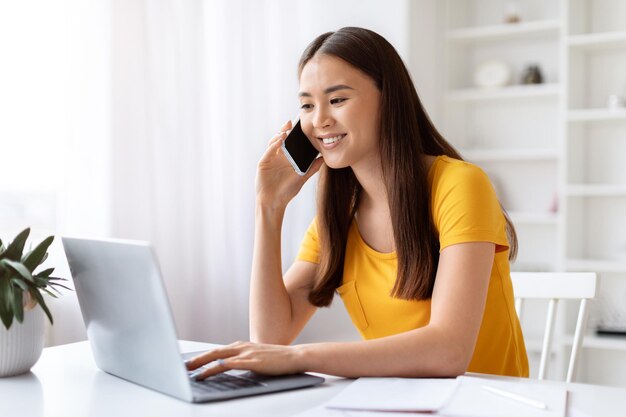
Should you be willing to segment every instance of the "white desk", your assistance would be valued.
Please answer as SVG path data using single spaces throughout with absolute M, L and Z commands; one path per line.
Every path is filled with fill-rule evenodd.
M 103 416 L 155 416 L 291 416 L 321 404 L 336 394 L 351 381 L 327 376 L 327 382 L 317 387 L 207 404 L 190 404 L 127 382 L 100 371 L 95 365 L 88 341 L 45 349 L 41 358 L 30 373 L 17 377 L 0 379 L 0 416 L 46 417 Z M 622 417 L 626 415 L 626 389 L 580 384 L 568 384 L 569 395 L 568 404 L 568 416 L 609 416 Z M 181 350 L 186 352 L 206 349 L 210 345 L 194 342 L 181 342 Z M 558 382 L 541 382 L 546 383 L 562 384 Z

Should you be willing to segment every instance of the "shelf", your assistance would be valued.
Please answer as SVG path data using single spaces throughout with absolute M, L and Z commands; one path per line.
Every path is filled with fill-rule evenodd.
M 533 161 L 556 160 L 558 157 L 557 151 L 549 149 L 469 149 L 467 150 L 462 150 L 461 153 L 467 160 L 479 162 L 500 161 Z
M 626 47 L 626 32 L 610 32 L 606 33 L 599 33 L 569 36 L 568 43 L 571 48 L 590 51 L 595 50 Z
M 541 212 L 517 212 L 513 211 L 508 213 L 511 219 L 515 225 L 527 224 L 530 225 L 556 225 L 558 222 L 558 214 L 549 212 L 545 213 Z
M 622 350 L 626 351 L 626 337 L 614 336 L 598 336 L 594 334 L 588 334 L 583 339 L 583 348 L 590 349 L 601 349 Z M 554 339 L 551 348 L 552 354 L 558 354 L 560 347 L 564 346 L 570 348 L 573 343 L 573 336 L 569 335 L 564 337 L 560 342 Z M 533 340 L 532 338 L 530 341 L 525 341 L 527 353 L 537 353 L 542 351 L 542 339 Z M 567 352 L 567 356 L 569 359 L 569 352 Z
M 542 97 L 558 97 L 560 92 L 560 84 L 540 84 L 538 85 L 517 85 L 494 88 L 473 88 L 453 90 L 449 92 L 446 97 L 449 101 L 459 102 L 489 100 L 512 99 Z
M 492 41 L 496 40 L 520 38 L 524 38 L 532 36 L 559 35 L 562 26 L 560 20 L 543 20 L 541 21 L 535 21 L 518 23 L 466 28 L 450 30 L 446 37 L 447 41 L 462 43 Z
M 573 122 L 590 122 L 609 121 L 622 120 L 626 121 L 626 109 L 613 110 L 604 108 L 599 108 L 597 109 L 586 109 L 570 110 L 568 113 L 568 121 Z
M 602 349 L 615 350 L 626 351 L 626 337 L 612 336 L 585 335 L 583 342 L 583 348 L 588 349 Z M 571 346 L 573 342 L 573 338 L 574 337 L 570 336 L 564 341 L 564 345 Z
M 586 185 L 580 184 L 578 185 L 569 185 L 566 189 L 566 193 L 568 196 L 579 197 L 626 197 L 626 185 Z
M 583 341 L 583 347 L 586 348 L 606 349 L 617 350 L 622 350 L 626 351 L 626 338 L 615 336 L 587 336 Z
M 583 348 L 588 349 L 597 349 L 620 350 L 626 351 L 626 337 L 616 336 L 600 336 L 593 334 L 586 334 L 583 339 Z M 573 337 L 571 334 L 564 337 L 560 343 L 558 340 L 553 340 L 552 353 L 555 354 L 559 351 L 559 346 L 571 347 L 573 343 Z M 541 352 L 542 346 L 542 339 L 532 339 L 526 342 L 526 348 L 529 353 Z
M 587 271 L 596 272 L 626 272 L 626 261 L 620 261 L 585 259 L 573 259 L 571 258 L 566 260 L 566 269 L 570 271 L 579 271 L 583 272 Z

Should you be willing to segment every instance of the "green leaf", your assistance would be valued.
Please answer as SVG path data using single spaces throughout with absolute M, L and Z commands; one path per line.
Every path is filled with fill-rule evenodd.
M 8 277 L 0 277 L 0 306 L 6 307 L 10 306 L 11 302 L 12 294 L 12 288 L 9 281 Z
M 18 286 L 24 291 L 29 291 L 29 288 L 27 284 L 22 280 L 15 278 L 11 278 L 11 283 Z
M 8 309 L 8 305 L 6 309 L 4 308 L 0 309 L 0 317 L 7 330 L 10 329 L 13 320 L 13 316 L 12 312 Z
M 51 288 L 60 287 L 65 289 L 69 291 L 73 291 L 72 289 L 62 284 L 54 283 L 49 283 L 49 285 Z
M 0 255 L 1 257 L 4 251 L 5 251 L 5 247 L 4 244 L 0 238 Z
M 15 238 L 9 245 L 3 255 L 3 258 L 7 258 L 14 261 L 20 261 L 26 241 L 30 233 L 30 228 L 26 228 L 26 229 L 19 233 Z
M 34 278 L 32 276 L 30 271 L 22 264 L 20 262 L 8 259 L 2 259 L 0 262 L 4 264 L 9 269 L 11 269 L 28 281 L 34 282 Z
M 36 289 L 31 289 L 30 293 L 37 301 L 38 303 L 44 311 L 49 320 L 52 325 L 53 323 L 53 319 L 51 314 L 40 292 Z
M 9 282 L 8 278 L 0 276 L 0 318 L 7 329 L 9 329 L 12 323 L 13 319 L 13 312 L 11 308 L 13 295 L 13 289 Z
M 22 257 L 22 262 L 29 270 L 32 273 L 36 267 L 42 263 L 45 259 L 47 251 L 54 239 L 54 236 L 49 236 L 40 243 L 32 250 Z
M 44 288 L 48 286 L 48 282 L 45 278 L 37 277 L 33 277 L 35 282 L 36 286 L 40 288 Z
M 13 308 L 13 313 L 17 322 L 22 323 L 24 318 L 23 303 L 23 297 L 21 289 L 14 289 L 13 294 L 12 306 Z
M 40 272 L 33 276 L 39 277 L 48 278 L 54 270 L 56 268 L 49 268 L 42 271 Z
M 47 294 L 54 298 L 58 298 L 57 294 L 56 294 L 49 290 L 45 288 L 44 288 L 40 290 L 43 291 Z M 56 292 L 60 294 L 57 289 Z
M 52 277 L 52 276 L 48 278 L 48 281 L 68 281 L 68 279 L 60 277 Z

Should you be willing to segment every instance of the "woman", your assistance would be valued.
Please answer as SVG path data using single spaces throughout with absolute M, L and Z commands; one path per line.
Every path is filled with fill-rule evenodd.
M 266 374 L 283 374 L 310 371 L 348 377 L 375 376 L 418 377 L 456 376 L 467 371 L 518 376 L 528 376 L 528 362 L 519 323 L 515 312 L 508 257 L 515 254 L 517 243 L 514 229 L 502 209 L 487 176 L 477 167 L 465 162 L 437 131 L 423 109 L 406 68 L 394 48 L 378 34 L 361 28 L 345 28 L 321 35 L 306 48 L 299 65 L 302 130 L 322 155 L 303 178 L 295 173 L 279 148 L 292 124 L 287 123 L 269 145 L 258 166 L 255 241 L 251 282 L 250 316 L 251 342 L 240 342 L 210 351 L 188 362 L 190 371 L 215 360 L 215 365 L 194 375 L 199 379 L 230 369 L 244 369 Z M 307 231 L 299 255 L 283 277 L 281 269 L 281 226 L 286 206 L 311 176 L 319 171 L 317 215 Z M 317 308 L 330 305 L 336 291 L 342 298 L 352 320 L 365 340 L 345 343 L 320 343 L 290 346 Z

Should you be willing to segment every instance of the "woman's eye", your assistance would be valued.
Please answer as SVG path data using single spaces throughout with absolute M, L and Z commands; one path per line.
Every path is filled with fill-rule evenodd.
M 306 103 L 301 105 L 301 109 L 306 110 L 310 109 L 311 107 L 312 109 L 312 105 L 310 104 L 306 104 Z
M 343 102 L 347 99 L 343 98 L 335 98 L 330 100 L 331 104 L 338 104 Z

